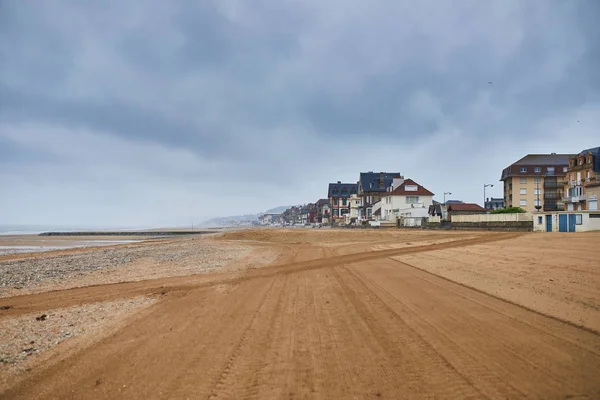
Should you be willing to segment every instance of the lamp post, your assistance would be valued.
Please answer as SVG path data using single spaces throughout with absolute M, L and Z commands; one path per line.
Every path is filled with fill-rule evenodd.
M 484 184 L 484 209 L 486 209 L 486 188 L 489 187 L 493 187 L 493 184 Z
M 450 192 L 444 192 L 444 201 L 443 203 L 445 206 L 446 202 L 446 195 L 452 195 L 452 193 Z
M 444 221 L 447 219 L 446 208 L 446 195 L 452 195 L 452 193 L 450 192 L 444 192 L 444 198 L 443 207 L 440 207 L 441 215 L 442 220 Z
M 537 201 L 535 207 L 536 211 L 539 212 L 540 212 L 541 208 L 542 208 L 540 200 L 540 179 L 539 177 L 535 178 L 537 179 L 536 183 Z

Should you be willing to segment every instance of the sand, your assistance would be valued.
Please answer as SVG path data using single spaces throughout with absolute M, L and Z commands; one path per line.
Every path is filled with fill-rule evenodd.
M 267 229 L 228 233 L 205 241 L 212 246 L 249 247 L 253 250 L 217 268 L 185 276 L 171 276 L 88 286 L 75 285 L 69 289 L 0 299 L 0 323 L 59 310 L 140 298 L 153 299 L 151 306 L 129 313 L 117 328 L 108 327 L 60 357 L 58 348 L 48 349 L 38 364 L 30 356 L 28 369 L 15 376 L 0 392 L 6 398 L 246 398 L 255 399 L 308 398 L 443 398 L 447 399 L 566 398 L 600 398 L 600 336 L 597 328 L 600 279 L 594 247 L 599 241 L 600 233 L 563 235 L 479 232 L 431 232 L 416 230 L 329 230 Z M 165 243 L 152 248 L 152 258 L 160 261 L 171 244 Z M 193 264 L 194 252 L 189 250 L 189 257 L 165 262 Z M 191 241 L 184 246 L 203 246 L 202 241 Z

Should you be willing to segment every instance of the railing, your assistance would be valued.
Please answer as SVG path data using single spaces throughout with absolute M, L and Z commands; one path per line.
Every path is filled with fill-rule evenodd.
M 514 222 L 533 221 L 533 215 L 529 213 L 514 213 L 512 214 L 485 214 L 463 215 L 451 215 L 452 222 L 461 223 L 497 222 Z
M 600 184 L 600 175 L 597 175 L 590 178 L 586 178 L 585 181 L 586 185 L 596 185 Z
M 584 195 L 579 195 L 577 196 L 564 196 L 563 198 L 563 202 L 572 203 L 583 202 L 587 200 L 588 196 Z

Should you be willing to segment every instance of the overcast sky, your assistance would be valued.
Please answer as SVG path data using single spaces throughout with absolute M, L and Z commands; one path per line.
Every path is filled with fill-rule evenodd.
M 436 193 L 438 201 L 449 190 L 453 198 L 482 203 L 484 182 L 494 184 L 487 194 L 502 197 L 501 170 L 527 153 L 573 153 L 600 143 L 600 1 L 506 0 L 402 1 L 330 0 L 72 1 L 1 0 L 0 5 L 0 224 L 159 226 L 197 223 L 211 217 L 261 211 L 274 206 L 310 202 L 326 196 L 329 181 L 357 182 L 360 171 L 401 172 Z

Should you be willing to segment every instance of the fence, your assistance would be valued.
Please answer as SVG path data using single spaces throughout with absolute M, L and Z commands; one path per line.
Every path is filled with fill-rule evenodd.
M 470 223 L 493 222 L 528 222 L 533 221 L 533 215 L 529 213 L 514 213 L 512 214 L 485 214 L 463 215 L 452 215 L 451 218 L 452 222 L 461 223 Z M 431 217 L 429 222 L 432 222 Z
M 428 218 L 429 223 L 441 223 L 442 218 L 440 217 L 442 216 L 429 216 L 429 220 Z

